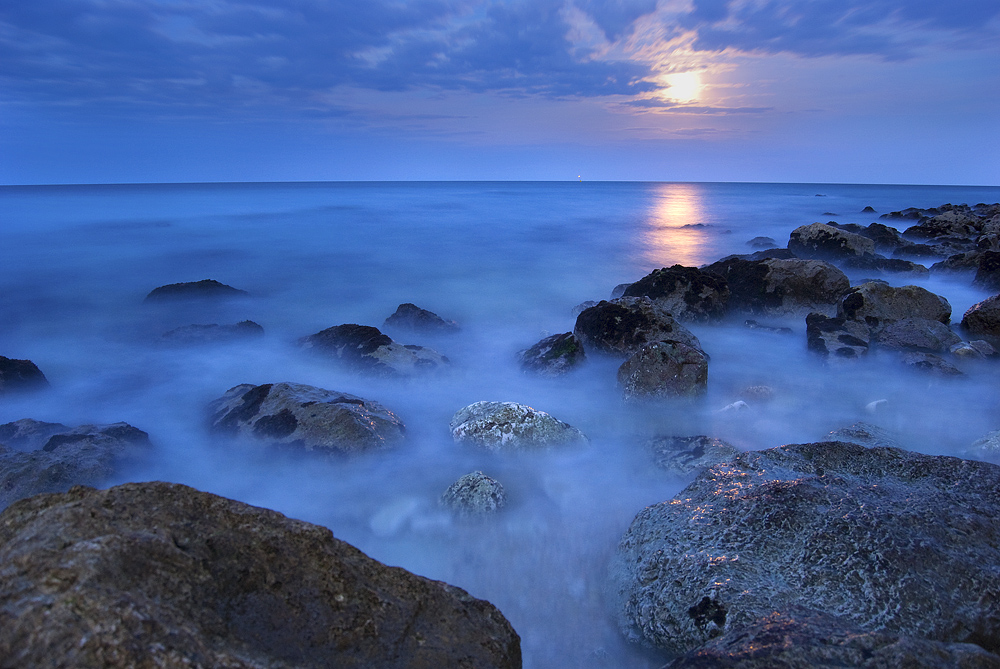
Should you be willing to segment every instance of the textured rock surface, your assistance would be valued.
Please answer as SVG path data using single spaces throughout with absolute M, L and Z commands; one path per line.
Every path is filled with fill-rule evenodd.
M 720 635 L 745 628 L 774 612 L 810 609 L 837 616 L 868 632 L 881 631 L 947 642 L 974 642 L 992 651 L 1000 647 L 1000 582 L 994 573 L 1000 561 L 1000 512 L 995 491 L 1000 484 L 1000 468 L 986 463 L 838 442 L 786 446 L 741 454 L 728 463 L 708 468 L 673 499 L 640 511 L 620 543 L 611 575 L 619 596 L 620 625 L 629 636 L 674 653 L 689 651 Z
M 432 312 L 421 308 L 411 303 L 405 303 L 399 305 L 396 311 L 385 320 L 384 327 L 414 332 L 425 333 L 450 334 L 458 332 L 460 328 L 456 322 L 444 319 Z
M 941 376 L 959 376 L 964 373 L 943 357 L 931 353 L 921 352 L 906 352 L 901 358 L 902 363 L 907 366 L 918 370 L 935 374 Z
M 707 391 L 708 371 L 708 357 L 700 349 L 681 342 L 671 341 L 658 341 L 644 345 L 624 362 L 618 370 L 617 379 L 626 399 L 690 397 L 703 394 Z
M 378 376 L 397 377 L 406 377 L 442 369 L 450 366 L 448 359 L 432 349 L 420 346 L 399 344 L 374 327 L 354 324 L 342 324 L 298 340 L 301 346 L 332 357 L 351 369 Z
M 506 505 L 506 494 L 501 484 L 496 480 L 477 470 L 461 477 L 445 491 L 441 498 L 441 504 L 463 515 L 482 515 L 495 513 Z
M 582 344 L 572 332 L 549 336 L 543 339 L 528 349 L 519 352 L 517 357 L 522 370 L 546 376 L 559 376 L 575 369 L 585 361 L 585 356 Z
M 586 441 L 586 437 L 577 429 L 545 413 L 528 406 L 512 402 L 493 402 L 484 401 L 474 403 L 459 410 L 450 421 L 450 427 L 454 441 L 473 444 L 490 451 L 508 451 L 527 450 Z
M 788 248 L 798 257 L 815 259 L 836 260 L 874 254 L 876 249 L 874 240 L 822 223 L 801 226 L 790 233 Z
M 859 421 L 849 426 L 832 431 L 826 438 L 826 441 L 840 441 L 853 443 L 870 448 L 875 447 L 889 447 L 902 448 L 901 444 L 893 433 L 879 426 L 867 422 Z
M 876 335 L 890 323 L 908 318 L 921 318 L 938 321 L 945 324 L 949 323 L 951 314 L 951 306 L 945 298 L 918 286 L 893 287 L 881 282 L 871 281 L 852 288 L 839 302 L 837 316 L 866 323 L 872 331 Z
M 847 359 L 854 358 L 864 355 L 868 352 L 870 344 L 870 334 L 868 326 L 863 323 L 842 318 L 833 318 L 817 313 L 811 313 L 806 317 L 807 333 L 807 345 L 808 349 L 824 356 L 830 356 Z
M 207 324 L 193 324 L 173 329 L 163 334 L 163 339 L 171 343 L 184 344 L 199 344 L 220 343 L 263 336 L 264 330 L 260 325 L 250 320 L 246 320 L 238 323 L 229 325 Z
M 925 278 L 930 273 L 926 266 L 908 260 L 896 258 L 887 258 L 880 255 L 866 255 L 861 257 L 853 257 L 845 260 L 840 264 L 846 268 L 865 271 L 870 273 L 896 276 L 903 275 L 913 278 Z
M 6 666 L 125 667 L 214 667 L 288 669 L 295 667 L 521 667 L 519 638 L 497 609 L 455 587 L 380 564 L 333 536 L 330 530 L 173 483 L 132 483 L 102 491 L 79 487 L 65 494 L 39 496 L 10 507 L 0 517 L 0 654 Z
M 741 451 L 724 440 L 701 435 L 684 437 L 668 436 L 657 437 L 647 442 L 646 446 L 652 453 L 657 467 L 677 475 L 684 476 L 726 461 L 736 456 Z
M 936 353 L 948 352 L 952 346 L 963 341 L 949 327 L 940 321 L 923 318 L 905 318 L 886 325 L 879 333 L 877 337 L 877 343 L 880 347 L 898 350 L 915 350 Z
M 577 318 L 574 333 L 587 351 L 597 352 L 618 357 L 627 357 L 648 343 L 656 341 L 678 341 L 700 349 L 700 342 L 691 332 L 677 322 L 670 313 L 646 297 L 623 297 L 608 301 L 602 301 L 595 306 L 585 310 Z
M 26 419 L 16 421 L 0 425 L 0 444 L 22 450 L 33 450 L 42 447 L 52 435 L 69 431 L 73 429 L 63 424 Z
M 1000 295 L 995 295 L 972 306 L 964 313 L 961 325 L 966 332 L 984 338 L 991 344 L 995 345 L 1000 343 Z
M 767 258 L 759 260 L 749 260 L 738 258 L 728 258 L 704 267 L 705 271 L 717 273 L 727 279 L 730 291 L 729 309 L 735 311 L 771 315 L 804 315 L 811 311 L 823 312 L 827 315 L 833 315 L 838 300 L 850 287 L 850 282 L 843 272 L 827 262 L 818 260 Z
M 241 436 L 271 444 L 280 444 L 323 453 L 351 453 L 389 448 L 403 440 L 405 426 L 395 414 L 377 402 L 352 395 L 301 384 L 285 383 L 257 385 L 245 384 L 234 387 L 209 405 L 211 427 L 215 430 L 231 436 Z
M 625 297 L 648 297 L 678 320 L 708 321 L 721 319 L 725 314 L 728 306 L 729 290 L 726 280 L 716 274 L 705 272 L 696 268 L 676 265 L 668 268 L 658 269 L 629 286 L 624 292 Z
M 977 265 L 977 270 L 973 282 L 975 286 L 991 291 L 1000 291 L 1000 252 L 992 251 L 984 251 L 980 255 Z
M 30 391 L 48 387 L 49 383 L 44 375 L 32 361 L 12 359 L 0 356 L 0 394 L 11 392 Z
M 249 296 L 248 292 L 233 287 L 210 279 L 200 281 L 171 284 L 158 287 L 153 290 L 144 298 L 145 303 L 175 300 L 208 299 L 220 299 Z

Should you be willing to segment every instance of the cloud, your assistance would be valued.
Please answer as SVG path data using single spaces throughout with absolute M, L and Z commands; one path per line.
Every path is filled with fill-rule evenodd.
M 672 113 L 689 114 L 716 114 L 720 115 L 741 114 L 758 114 L 773 111 L 773 107 L 729 107 L 683 103 L 653 98 L 643 98 L 619 103 L 627 107 L 632 107 Z

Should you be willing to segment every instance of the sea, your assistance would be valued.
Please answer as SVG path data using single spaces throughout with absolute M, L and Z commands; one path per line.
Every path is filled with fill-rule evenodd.
M 515 355 L 546 336 L 573 330 L 577 304 L 611 298 L 612 289 L 662 267 L 704 265 L 727 255 L 752 252 L 748 240 L 767 235 L 783 246 L 794 227 L 815 222 L 872 223 L 881 214 L 906 208 L 1000 201 L 1000 187 L 809 184 L 597 182 L 324 182 L 0 187 L 0 356 L 34 361 L 52 384 L 43 394 L 2 397 L 0 423 L 27 418 L 73 425 L 124 421 L 150 433 L 154 457 L 108 482 L 159 480 L 181 483 L 321 525 L 377 560 L 450 583 L 497 605 L 521 636 L 525 667 L 658 667 L 665 656 L 627 643 L 617 628 L 606 586 L 609 557 L 637 511 L 677 495 L 688 482 L 656 467 L 646 443 L 654 436 L 709 435 L 747 450 L 820 440 L 831 431 L 865 419 L 895 433 L 907 449 L 958 456 L 976 439 L 1000 427 L 997 365 L 961 363 L 966 376 L 951 380 L 904 369 L 894 354 L 876 352 L 853 364 L 831 365 L 807 350 L 804 318 L 757 318 L 763 323 L 791 328 L 791 335 L 746 328 L 742 319 L 689 326 L 710 356 L 708 393 L 697 402 L 626 404 L 616 383 L 617 362 L 593 356 L 575 373 L 552 379 L 524 374 Z M 299 382 L 378 400 L 405 422 L 408 440 L 395 450 L 349 459 L 287 457 L 215 437 L 208 429 L 206 405 L 236 384 Z M 398 305 L 408 301 L 461 325 L 454 336 L 391 335 L 402 343 L 430 346 L 452 360 L 451 370 L 405 381 L 365 377 L 300 350 L 297 339 L 341 323 L 381 326 Z M 522 402 L 577 427 L 590 438 L 587 444 L 519 454 L 490 454 L 453 441 L 448 424 L 456 410 L 480 400 Z M 458 477 L 479 469 L 501 482 L 510 502 L 500 514 L 480 520 L 459 519 L 438 504 L 440 496 Z M 158 285 L 213 279 L 249 292 L 251 298 L 211 304 L 143 304 L 144 297 Z M 263 338 L 200 346 L 167 346 L 163 333 L 187 324 L 230 324 L 248 319 L 264 326 Z M 916 283 L 949 299 L 955 323 L 970 306 L 990 295 L 971 285 L 971 275 L 883 278 L 895 285 Z M 723 411 L 753 384 L 773 387 L 773 400 L 738 411 Z M 869 278 L 862 272 L 847 272 L 853 281 Z M 882 399 L 876 415 L 865 407 Z

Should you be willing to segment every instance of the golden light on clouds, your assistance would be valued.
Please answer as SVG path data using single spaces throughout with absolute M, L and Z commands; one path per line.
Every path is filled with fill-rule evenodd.
M 705 211 L 700 185 L 678 183 L 674 184 L 663 184 L 658 187 L 655 200 L 647 221 L 648 228 L 644 236 L 646 247 L 645 257 L 659 268 L 680 264 L 687 266 L 697 266 L 707 261 L 710 251 L 707 247 L 708 241 L 705 228 Z

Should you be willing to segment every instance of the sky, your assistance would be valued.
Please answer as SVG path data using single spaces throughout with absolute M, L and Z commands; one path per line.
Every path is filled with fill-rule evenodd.
M 1000 185 L 1000 2 L 994 0 L 363 0 L 0 0 L 0 184 L 346 180 L 580 180 L 819 182 Z

